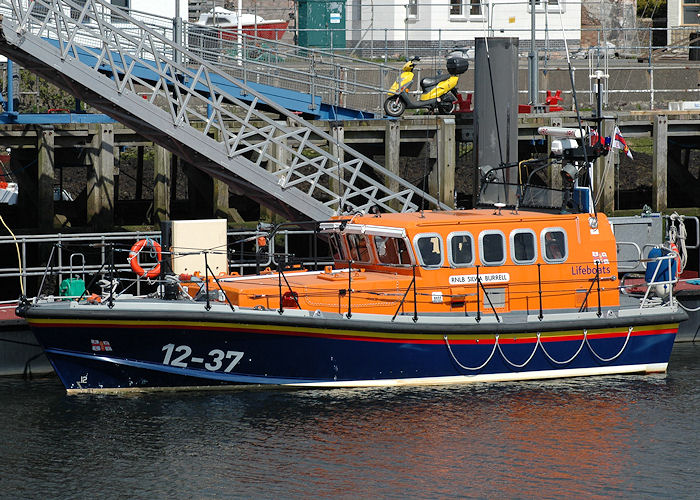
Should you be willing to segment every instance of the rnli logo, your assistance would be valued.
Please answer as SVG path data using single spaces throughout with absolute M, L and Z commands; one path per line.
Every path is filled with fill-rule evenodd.
M 112 348 L 109 341 L 107 341 L 92 339 L 91 342 L 93 351 L 112 351 Z
M 502 283 L 510 281 L 509 273 L 492 273 L 490 274 L 479 274 L 479 280 L 483 283 Z M 470 274 L 468 275 L 453 275 L 449 277 L 449 285 L 456 285 L 475 284 L 477 280 L 476 274 Z
M 601 252 L 593 251 L 592 254 L 593 263 L 596 264 L 609 264 L 609 260 L 606 252 Z

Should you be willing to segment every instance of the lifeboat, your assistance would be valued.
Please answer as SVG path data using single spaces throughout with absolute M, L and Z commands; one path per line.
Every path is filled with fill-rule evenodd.
M 98 299 L 55 300 L 53 296 L 20 303 L 16 311 L 27 320 L 69 393 L 262 385 L 305 387 L 370 387 L 415 384 L 460 384 L 616 374 L 665 372 L 679 323 L 688 318 L 674 297 L 677 253 L 661 251 L 637 259 L 647 267 L 644 290 L 632 294 L 620 280 L 621 272 L 616 239 L 607 216 L 594 212 L 589 187 L 577 185 L 583 170 L 575 165 L 578 143 L 567 130 L 548 130 L 562 137 L 551 149 L 568 150 L 562 169 L 562 190 L 545 189 L 530 180 L 550 163 L 521 164 L 523 184 L 505 184 L 506 175 L 493 168 L 482 173 L 481 199 L 507 200 L 473 210 L 428 210 L 409 213 L 348 213 L 315 223 L 315 231 L 328 246 L 330 262 L 318 269 L 283 266 L 284 256 L 265 248 L 274 242 L 280 226 L 264 229 L 239 241 L 227 242 L 225 221 L 172 221 L 162 245 L 157 289 L 148 295 L 130 296 L 131 281 L 113 287 L 114 265 L 106 273 L 110 278 Z M 257 245 L 256 260 L 265 254 L 272 265 L 256 275 L 230 274 L 225 256 L 247 242 Z
M 163 276 L 161 291 L 146 297 L 102 295 L 102 300 L 57 301 L 49 299 L 20 304 L 18 313 L 25 316 L 69 392 L 118 391 L 266 384 L 303 387 L 359 387 L 405 384 L 446 384 L 665 371 L 679 322 L 687 317 L 670 295 L 655 301 L 620 293 L 615 239 L 608 220 L 600 213 L 593 224 L 589 214 L 546 214 L 534 211 L 497 213 L 490 209 L 342 216 L 319 224 L 318 230 L 330 247 L 334 263 L 320 270 L 272 268 L 255 275 L 214 274 L 209 265 L 200 273 Z M 171 248 L 169 253 L 174 261 L 184 249 Z

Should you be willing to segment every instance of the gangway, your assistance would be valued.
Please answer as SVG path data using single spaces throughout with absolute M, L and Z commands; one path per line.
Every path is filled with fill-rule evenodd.
M 302 47 L 277 40 L 270 40 L 245 34 L 233 36 L 214 27 L 204 27 L 183 21 L 182 30 L 188 49 L 221 71 L 256 88 L 262 93 L 293 101 L 291 105 L 302 104 L 294 108 L 285 103 L 279 102 L 292 111 L 299 112 L 312 119 L 329 120 L 364 120 L 376 118 L 375 113 L 367 110 L 381 108 L 386 88 L 385 81 L 386 75 L 395 73 L 396 69 L 388 65 L 354 58 L 319 49 Z M 376 82 L 367 81 L 368 73 L 379 78 Z
M 329 120 L 370 119 L 374 118 L 374 113 L 324 103 L 319 95 L 315 96 L 307 93 L 249 81 L 246 85 L 292 112 L 297 113 L 303 113 L 305 117 L 312 119 Z M 243 101 L 250 102 L 256 98 L 249 94 L 228 79 L 216 74 L 210 75 L 212 84 Z M 135 61 L 132 73 L 140 79 L 152 85 L 160 79 L 158 73 L 152 65 L 145 65 Z M 83 49 L 76 49 L 76 57 L 84 64 L 92 67 L 98 63 L 98 57 Z M 115 76 L 108 66 L 100 64 L 98 69 L 110 77 Z M 201 85 L 197 85 L 197 92 L 206 93 L 208 89 Z M 59 48 L 61 43 L 56 40 L 46 40 Z M 125 56 L 127 63 L 131 62 L 129 56 Z
M 13 60 L 167 149 L 197 168 L 223 181 L 257 202 L 289 218 L 323 220 L 336 213 L 378 208 L 383 211 L 409 211 L 425 207 L 449 207 L 280 105 L 248 85 L 220 72 L 201 58 L 103 0 L 87 0 L 78 4 L 68 0 L 0 0 L 0 53 Z M 239 91 L 253 97 L 250 102 L 243 101 L 215 82 L 224 80 Z M 150 68 L 158 74 L 155 82 L 139 77 L 139 69 Z M 85 64 L 80 57 L 84 53 L 93 57 L 93 64 Z M 270 109 L 285 121 L 269 114 Z M 319 145 L 319 141 L 328 145 L 328 150 Z
M 395 66 L 382 62 L 359 58 L 328 48 L 315 48 L 300 46 L 278 39 L 251 35 L 244 30 L 240 35 L 229 28 L 175 20 L 151 14 L 130 10 L 131 16 L 158 30 L 168 38 L 187 46 L 190 52 L 194 53 L 221 71 L 245 83 L 254 84 L 292 91 L 303 95 L 313 103 L 305 110 L 298 110 L 315 119 L 341 120 L 368 119 L 379 117 L 374 112 L 381 110 L 387 87 L 387 76 L 392 82 L 399 70 Z M 320 106 L 316 105 L 317 97 L 321 97 Z

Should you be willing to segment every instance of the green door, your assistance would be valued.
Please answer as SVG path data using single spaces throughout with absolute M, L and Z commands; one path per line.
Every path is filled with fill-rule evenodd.
M 299 45 L 306 47 L 331 49 L 346 48 L 345 17 L 345 0 L 336 0 L 332 1 L 322 0 L 298 0 L 298 13 Z

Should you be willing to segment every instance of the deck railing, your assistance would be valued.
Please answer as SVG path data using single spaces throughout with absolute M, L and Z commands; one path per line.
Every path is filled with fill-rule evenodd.
M 0 236 L 0 252 L 7 257 L 0 270 L 0 282 L 5 290 L 19 290 L 17 279 L 21 280 L 26 295 L 35 296 L 39 290 L 32 290 L 29 281 L 43 276 L 49 271 L 56 279 L 58 284 L 68 277 L 90 275 L 100 272 L 108 267 L 111 245 L 115 247 L 114 271 L 120 273 L 131 273 L 127 260 L 129 249 L 136 241 L 147 238 L 160 239 L 160 231 L 138 231 L 118 233 L 92 233 L 29 235 L 16 235 L 16 240 L 9 236 Z M 256 240 L 248 237 L 263 234 L 253 230 L 232 230 L 227 233 L 229 242 L 233 245 L 229 254 L 229 270 L 244 274 L 270 267 L 275 268 L 280 264 L 284 265 L 293 263 L 312 269 L 332 264 L 332 258 L 310 240 L 317 240 L 313 230 L 282 230 L 269 240 L 267 250 L 262 254 Z M 135 280 L 136 293 L 140 295 L 142 286 L 147 280 L 132 274 L 131 278 Z M 5 292 L 0 299 L 13 300 L 19 296 L 19 292 Z M 16 256 L 15 244 L 19 249 L 19 263 Z

